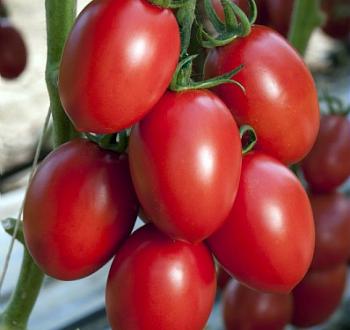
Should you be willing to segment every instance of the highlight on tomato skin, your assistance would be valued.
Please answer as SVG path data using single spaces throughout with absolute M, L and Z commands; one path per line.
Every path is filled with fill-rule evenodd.
M 242 151 L 238 128 L 230 112 L 221 100 L 208 90 L 191 90 L 178 93 L 167 91 L 161 99 L 147 116 L 133 127 L 130 138 L 129 149 L 130 169 L 135 189 L 143 209 L 151 221 L 162 231 L 173 238 L 183 240 L 194 243 L 202 241 L 215 231 L 225 220 L 232 207 L 238 187 L 241 165 Z
M 320 324 L 328 319 L 336 310 L 340 303 L 346 286 L 347 268 L 347 264 L 342 264 L 334 268 L 322 271 L 312 271 L 308 273 L 302 281 L 293 291 L 294 310 L 291 324 L 295 326 L 300 327 L 309 327 Z
M 24 235 L 27 247 L 37 265 L 47 274 L 55 278 L 63 280 L 73 280 L 87 276 L 99 269 L 111 258 L 122 243 L 130 233 L 134 225 L 138 211 L 138 201 L 132 184 L 126 155 L 120 155 L 114 152 L 103 150 L 94 143 L 81 139 L 75 139 L 64 144 L 49 154 L 37 170 L 29 186 L 24 206 Z
M 222 299 L 223 307 L 223 317 L 226 330 L 283 330 L 287 324 L 291 322 L 293 306 L 292 296 L 288 294 L 263 293 L 249 288 L 241 284 L 232 278 L 225 288 Z
M 311 149 L 316 139 L 319 127 L 319 105 L 316 87 L 311 74 L 302 59 L 283 37 L 268 27 L 253 24 L 250 35 L 243 38 L 238 38 L 226 46 L 212 49 L 208 53 L 204 67 L 204 72 L 206 79 L 229 71 L 242 64 L 242 70 L 235 75 L 234 79 L 244 86 L 245 92 L 231 84 L 223 84 L 212 89 L 224 102 L 232 113 L 238 125 L 248 124 L 254 128 L 258 138 L 256 149 L 268 154 L 286 164 L 293 164 L 304 158 Z
M 12 24 L 7 18 L 0 17 L 0 76 L 6 79 L 14 79 L 18 77 L 24 70 L 26 66 L 27 62 L 27 49 L 23 38 L 20 32 Z
M 341 193 L 333 193 L 331 194 L 323 194 L 319 195 L 313 194 L 309 195 L 314 217 L 316 233 L 315 246 L 315 250 L 311 267 L 312 270 L 325 270 L 333 268 L 345 263 L 350 258 L 350 199 Z
M 194 244 L 173 240 L 158 230 L 154 225 L 148 224 L 139 229 L 130 236 L 117 253 L 112 264 L 106 287 L 106 307 L 108 319 L 113 330 L 129 330 L 133 329 L 152 330 L 156 329 L 177 330 L 202 330 L 207 322 L 214 303 L 216 288 L 216 279 L 214 262 L 209 250 L 203 243 Z
M 144 116 L 151 109 L 164 93 L 169 85 L 177 65 L 180 52 L 180 37 L 179 28 L 173 12 L 169 9 L 164 9 L 154 5 L 145 0 L 94 0 L 89 3 L 77 18 L 65 45 L 59 72 L 59 92 L 61 101 L 65 111 L 78 131 L 108 134 L 130 127 Z
M 346 116 L 334 115 L 321 115 L 320 129 L 316 141 L 311 151 L 304 159 L 301 164 L 301 168 L 304 176 L 311 190 L 315 192 L 322 193 L 331 192 L 345 182 L 350 175 L 350 121 Z
M 207 240 L 208 245 L 220 264 L 237 280 L 254 289 L 262 291 L 280 293 L 289 293 L 302 279 L 306 273 L 311 263 L 314 250 L 315 234 L 314 224 L 311 207 L 307 194 L 299 181 L 291 171 L 277 160 L 260 152 L 251 152 L 243 157 L 240 181 L 237 195 L 231 211 L 227 219 L 221 227 L 212 235 Z

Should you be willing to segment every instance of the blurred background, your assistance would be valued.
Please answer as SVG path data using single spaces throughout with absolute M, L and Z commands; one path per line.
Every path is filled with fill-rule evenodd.
M 48 110 L 49 102 L 44 76 L 46 56 L 46 38 L 44 0 L 5 0 L 11 22 L 23 36 L 28 55 L 25 70 L 15 79 L 0 79 L 0 219 L 17 216 L 22 200 L 36 145 Z M 46 330 L 63 329 L 108 329 L 104 308 L 104 290 L 109 264 L 87 279 L 71 282 L 63 282 L 46 278 L 42 291 L 36 304 L 29 323 L 29 329 L 42 329 Z M 337 96 L 346 104 L 350 104 L 350 50 L 349 41 L 343 42 L 328 36 L 319 29 L 313 34 L 306 56 L 306 61 L 314 74 L 320 93 L 326 92 Z M 0 298 L 0 311 L 9 298 L 17 280 L 22 256 L 22 247 L 16 241 Z M 10 242 L 10 237 L 0 228 L 0 271 L 3 267 Z M 217 330 L 223 329 L 219 298 L 208 325 L 208 329 Z M 48 153 L 52 147 L 49 133 L 45 138 L 41 157 Z M 332 326 L 337 329 L 334 325 L 342 312 L 338 311 L 333 317 Z M 90 1 L 78 0 L 79 11 Z M 349 183 L 341 189 L 348 191 Z M 349 288 L 344 296 L 349 296 Z

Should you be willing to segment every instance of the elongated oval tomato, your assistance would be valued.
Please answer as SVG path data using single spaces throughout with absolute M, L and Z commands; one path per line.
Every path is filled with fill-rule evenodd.
M 333 190 L 343 183 L 350 175 L 350 122 L 346 117 L 333 115 L 326 115 L 321 117 L 320 128 L 316 142 L 311 151 L 303 161 L 301 166 L 305 178 L 312 190 L 318 192 L 329 192 Z
M 157 7 L 144 0 L 93 0 L 78 17 L 66 43 L 60 68 L 59 81 L 59 88 L 61 100 L 66 112 L 78 130 L 100 133 L 112 133 L 130 126 L 146 114 L 164 93 L 170 82 L 178 60 L 180 48 L 180 38 L 178 26 L 174 15 L 170 10 Z
M 347 268 L 346 264 L 342 264 L 329 270 L 309 272 L 298 286 L 293 291 L 294 308 L 292 320 L 292 324 L 299 327 L 310 327 L 321 323 L 327 320 L 335 311 L 341 301 L 346 284 L 347 274 Z
M 311 267 L 314 270 L 323 270 L 337 267 L 339 264 L 346 263 L 350 256 L 350 200 L 346 197 L 339 193 L 332 193 L 334 194 L 312 195 L 311 194 L 310 199 L 314 217 L 316 230 L 315 251 Z
M 82 139 L 76 139 L 61 146 L 50 154 L 39 167 L 29 187 L 24 206 L 24 233 L 27 246 L 35 261 L 44 272 L 53 277 L 64 280 L 72 280 L 86 276 L 97 270 L 111 258 L 120 244 L 130 233 L 134 224 L 138 210 L 138 204 L 131 180 L 126 156 L 103 150 L 93 143 Z
M 301 280 L 308 270 L 313 256 L 315 235 L 311 206 L 306 193 L 298 180 L 291 171 L 276 160 L 262 153 L 254 152 L 243 157 L 241 177 L 237 196 L 232 209 L 226 221 L 208 240 L 210 248 L 222 266 L 236 279 L 255 289 L 268 292 L 287 293 Z
M 229 111 L 220 99 L 210 92 L 202 90 L 198 91 L 194 90 L 180 93 L 167 92 L 148 115 L 134 127 L 131 134 L 129 148 L 130 168 L 135 189 L 145 213 L 156 226 L 173 238 L 196 242 L 200 241 L 207 237 L 221 225 L 227 216 L 232 206 L 238 186 L 241 163 L 241 146 L 238 129 Z
M 10 22 L 8 19 L 0 17 L 0 75 L 4 78 L 9 79 L 13 79 L 18 77 L 22 73 L 25 68 L 27 61 L 27 49 L 21 34 Z
M 319 111 L 317 93 L 311 74 L 295 50 L 288 44 L 286 40 L 270 28 L 256 25 L 252 27 L 251 33 L 246 38 L 239 38 L 227 46 L 215 48 L 210 51 L 205 63 L 205 76 L 210 77 L 227 72 L 243 64 L 243 69 L 233 77 L 245 87 L 245 92 L 231 84 L 224 84 L 214 88 L 215 93 L 224 101 L 231 111 L 239 125 L 248 124 L 254 128 L 259 139 L 255 148 L 271 155 L 286 164 L 294 163 L 304 158 L 311 148 L 316 138 L 319 126 Z
M 283 294 L 265 293 L 250 289 L 234 280 L 231 280 L 226 287 L 223 296 L 223 313 L 226 330 L 283 330 L 288 323 L 290 322 L 292 315 L 293 304 L 291 295 Z
M 202 330 L 208 318 L 214 302 L 216 287 L 215 269 L 212 257 L 206 246 L 201 243 L 194 245 L 185 242 L 175 241 L 162 233 L 152 225 L 146 225 L 131 235 L 116 255 L 109 274 L 106 290 L 106 305 L 108 318 L 113 330 L 131 330 L 135 329 L 150 330 L 160 329 L 173 330 Z

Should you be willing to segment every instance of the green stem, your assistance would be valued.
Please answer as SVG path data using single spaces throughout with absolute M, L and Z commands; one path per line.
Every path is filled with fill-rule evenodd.
M 54 138 L 55 148 L 78 134 L 74 129 L 64 112 L 59 97 L 57 87 L 57 75 L 62 52 L 65 41 L 75 19 L 76 15 L 76 0 L 46 0 L 47 44 L 48 51 L 47 54 L 46 79 L 50 100 L 50 107 L 53 116 Z M 27 329 L 27 323 L 43 282 L 44 275 L 41 270 L 37 267 L 26 248 L 25 249 L 20 274 L 16 287 L 7 306 L 0 316 L 0 330 L 23 330 Z
M 44 278 L 44 274 L 36 265 L 25 247 L 20 274 L 16 288 L 12 295 L 7 307 L 1 316 L 0 321 L 0 330 L 21 330 L 27 328 L 27 323 L 41 287 Z
M 58 70 L 65 41 L 75 19 L 76 13 L 76 0 L 45 0 L 46 11 L 47 31 L 47 53 L 46 76 L 46 81 L 50 99 L 50 107 L 52 112 L 54 136 L 54 143 L 55 147 L 60 145 L 79 135 L 66 115 L 60 101 L 57 86 Z
M 311 35 L 313 31 L 316 27 L 320 26 L 324 19 L 324 16 L 320 8 L 321 0 L 295 0 L 291 23 L 291 26 L 289 32 L 288 39 L 294 47 L 302 56 L 304 55 Z

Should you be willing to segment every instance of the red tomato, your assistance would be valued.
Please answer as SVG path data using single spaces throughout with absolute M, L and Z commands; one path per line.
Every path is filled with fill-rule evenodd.
M 314 226 L 311 207 L 307 195 L 299 181 L 290 170 L 274 159 L 262 153 L 250 153 L 243 158 L 241 177 L 237 196 L 232 209 L 226 221 L 208 240 L 209 246 L 220 263 L 233 277 L 251 287 L 261 291 L 287 293 L 302 279 L 311 263 L 314 247 Z
M 350 13 L 349 15 L 350 5 L 349 0 L 322 0 L 322 9 L 326 12 L 327 16 L 325 24 L 322 28 L 325 33 L 334 38 L 339 39 L 345 39 L 350 36 Z
M 293 304 L 291 295 L 287 295 L 264 293 L 252 290 L 232 279 L 226 286 L 223 296 L 223 314 L 226 330 L 283 330 L 284 328 L 289 322 L 291 320 Z
M 160 229 L 172 237 L 192 242 L 198 242 L 207 237 L 219 227 L 226 218 L 232 206 L 238 186 L 241 163 L 241 146 L 238 129 L 229 111 L 219 98 L 210 92 L 202 90 L 193 90 L 180 93 L 167 92 L 149 114 L 135 126 L 131 133 L 129 147 L 130 169 L 135 188 L 141 204 L 151 221 Z
M 333 268 L 347 261 L 350 256 L 350 200 L 341 194 L 335 193 L 334 194 L 320 195 L 311 195 L 310 198 L 312 208 L 315 222 L 316 235 L 315 244 L 315 251 L 311 267 L 314 270 L 321 270 Z
M 217 287 L 222 290 L 223 290 L 232 277 L 220 266 L 219 265 L 217 272 Z
M 306 180 L 309 184 L 312 190 L 318 192 L 329 192 L 341 185 L 350 175 L 350 122 L 346 117 L 333 115 L 326 115 L 321 117 L 320 130 L 315 144 L 311 151 L 303 161 L 301 166 Z
M 62 103 L 67 114 L 71 119 L 78 130 L 100 133 L 112 133 L 128 127 L 143 117 L 161 97 L 169 85 L 178 60 L 180 48 L 180 38 L 178 26 L 174 14 L 169 10 L 155 6 L 144 0 L 93 0 L 78 17 L 67 41 L 63 54 L 59 77 L 59 90 Z
M 272 28 L 277 31 L 281 34 L 286 37 L 288 33 L 292 15 L 294 0 L 266 0 L 267 4 L 269 19 L 268 25 Z
M 173 240 L 159 231 L 152 225 L 147 225 L 134 232 L 118 252 L 114 260 L 109 274 L 106 291 L 106 305 L 108 318 L 113 329 L 172 330 L 202 330 L 208 318 L 214 302 L 216 287 L 215 267 L 210 253 L 206 246 L 201 243 L 194 245 L 184 242 Z
M 302 159 L 310 150 L 316 138 L 319 126 L 319 113 L 317 93 L 312 77 L 302 60 L 286 40 L 269 28 L 262 26 L 253 26 L 250 34 L 244 38 L 239 38 L 226 46 L 213 49 L 209 52 L 205 65 L 205 76 L 210 77 L 227 72 L 242 64 L 243 68 L 234 78 L 245 87 L 246 93 L 232 84 L 225 84 L 218 86 L 214 90 L 230 109 L 239 125 L 248 124 L 254 128 L 257 134 L 258 140 L 256 148 L 265 152 L 287 164 L 294 163 Z
M 38 169 L 29 187 L 24 206 L 24 233 L 27 246 L 35 261 L 44 272 L 53 277 L 64 280 L 73 280 L 89 275 L 98 269 L 111 258 L 120 244 L 130 233 L 137 215 L 138 204 L 129 173 L 127 157 L 103 150 L 93 143 L 82 139 L 77 139 L 63 145 L 51 153 L 44 161 Z
M 299 327 L 310 327 L 321 323 L 328 319 L 340 303 L 342 298 L 346 283 L 347 267 L 344 263 L 336 268 L 324 271 L 312 272 L 308 273 L 301 283 L 293 290 L 294 310 L 292 320 L 292 324 Z
M 27 52 L 25 44 L 23 39 L 19 31 L 5 18 L 0 18 L 0 75 L 4 78 L 9 79 L 13 79 L 18 77 L 22 73 L 25 68 L 27 60 Z

